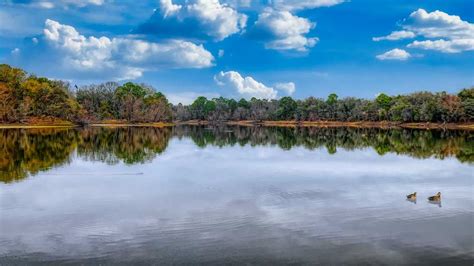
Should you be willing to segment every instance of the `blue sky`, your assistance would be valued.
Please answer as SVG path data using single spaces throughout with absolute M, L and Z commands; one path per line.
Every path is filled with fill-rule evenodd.
M 116 0 L 0 0 L 0 62 L 23 68 L 38 75 L 67 80 L 78 85 L 115 80 L 120 82 L 131 81 L 150 84 L 167 95 L 171 101 L 188 103 L 199 95 L 211 97 L 222 96 L 240 98 L 277 98 L 288 95 L 298 98 L 311 96 L 324 97 L 333 92 L 342 97 L 351 96 L 370 98 L 381 92 L 392 94 L 406 93 L 421 90 L 457 92 L 460 88 L 474 86 L 474 0 L 434 0 L 430 1 L 402 0 L 373 1 L 363 0 L 185 0 L 130 1 Z

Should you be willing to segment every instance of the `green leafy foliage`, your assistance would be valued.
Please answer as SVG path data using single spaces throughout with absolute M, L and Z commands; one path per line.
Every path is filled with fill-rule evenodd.
M 80 108 L 71 91 L 68 83 L 60 81 L 56 81 L 31 75 L 27 75 L 23 70 L 5 65 L 0 65 L 0 121 L 11 122 L 19 122 L 29 117 L 52 117 L 74 121 L 78 120 L 80 112 Z
M 161 92 L 157 92 L 154 88 L 145 85 L 128 82 L 120 86 L 119 84 L 111 82 L 101 84 L 88 86 L 77 89 L 77 100 L 84 108 L 87 113 L 87 120 L 119 119 L 131 122 L 146 122 L 171 121 L 171 107 L 167 99 Z
M 191 106 L 178 105 L 173 108 L 173 117 L 177 120 L 185 120 L 196 119 L 214 121 L 245 120 L 285 120 L 312 121 L 341 121 L 345 122 L 356 121 L 384 121 L 407 122 L 432 122 L 445 123 L 468 122 L 474 120 L 474 88 L 462 90 L 458 95 L 449 94 L 445 92 L 438 93 L 426 92 L 418 92 L 406 95 L 391 96 L 381 93 L 373 100 L 360 99 L 351 97 L 341 99 L 335 94 L 330 94 L 326 100 L 312 97 L 301 100 L 296 100 L 290 97 L 284 97 L 279 100 L 269 100 L 252 98 L 250 101 L 242 99 L 237 102 L 222 97 L 210 100 L 200 96 Z
M 128 82 L 120 86 L 118 83 L 108 82 L 103 84 L 80 87 L 74 93 L 71 89 L 69 83 L 30 75 L 23 70 L 6 65 L 0 65 L 0 122 L 20 122 L 25 119 L 34 118 L 57 118 L 74 122 L 98 121 L 108 119 L 122 119 L 131 122 L 145 122 L 170 121 L 172 113 L 171 106 L 165 96 L 151 87 L 145 85 Z
M 197 98 L 191 105 L 171 105 L 162 93 L 147 85 L 128 82 L 122 85 L 112 82 L 81 87 L 73 91 L 68 83 L 29 75 L 23 70 L 6 65 L 0 65 L 0 122 L 18 122 L 33 117 L 52 117 L 77 122 L 101 121 L 110 119 L 125 120 L 129 122 L 150 122 L 179 120 L 183 121 L 195 119 L 212 121 L 251 120 L 257 121 L 266 120 L 331 121 L 381 121 L 450 123 L 474 121 L 474 88 L 463 89 L 457 95 L 445 93 L 419 92 L 406 95 L 390 96 L 382 93 L 372 100 L 349 97 L 340 99 L 337 94 L 331 93 L 326 100 L 312 97 L 300 100 L 284 97 L 278 100 L 270 100 L 253 98 L 249 100 L 244 99 L 236 100 L 222 97 L 211 99 L 202 96 Z
M 208 100 L 206 97 L 200 96 L 192 103 L 191 107 L 191 111 L 196 119 L 206 119 L 210 114 L 216 110 L 216 102 L 212 100 Z
M 278 106 L 279 104 L 276 115 L 278 119 L 285 120 L 291 120 L 295 118 L 295 116 L 297 108 L 297 103 L 290 97 L 284 97 L 279 100 Z

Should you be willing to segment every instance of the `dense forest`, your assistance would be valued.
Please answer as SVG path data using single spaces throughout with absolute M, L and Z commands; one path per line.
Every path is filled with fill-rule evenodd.
M 311 97 L 301 100 L 297 100 L 290 97 L 284 97 L 278 100 L 270 100 L 253 98 L 249 100 L 242 99 L 238 101 L 221 97 L 209 100 L 204 97 L 199 97 L 191 105 L 187 106 L 180 104 L 173 106 L 174 119 L 183 121 L 195 119 L 214 121 L 245 120 L 254 120 L 258 121 L 271 120 L 323 121 L 386 121 L 409 122 L 466 122 L 474 120 L 474 88 L 461 90 L 456 96 L 445 92 L 438 93 L 424 92 L 418 92 L 407 95 L 389 96 L 382 93 L 373 100 L 362 99 L 350 97 L 339 99 L 336 94 L 330 94 L 327 99 Z
M 28 121 L 29 118 L 56 118 L 78 123 L 87 123 L 108 120 L 118 120 L 135 123 L 142 122 L 205 120 L 215 122 L 249 120 L 257 121 L 274 120 L 319 121 L 380 121 L 453 123 L 474 121 L 474 88 L 462 89 L 458 94 L 423 92 L 418 92 L 406 95 L 391 96 L 381 93 L 373 100 L 348 97 L 340 99 L 337 94 L 331 94 L 325 99 L 310 97 L 302 100 L 284 97 L 277 100 L 255 99 L 228 99 L 223 97 L 211 99 L 199 97 L 190 105 L 172 105 L 162 93 L 147 85 L 128 82 L 124 84 L 113 82 L 72 88 L 69 83 L 31 75 L 22 70 L 5 64 L 0 66 L 0 122 L 13 123 Z

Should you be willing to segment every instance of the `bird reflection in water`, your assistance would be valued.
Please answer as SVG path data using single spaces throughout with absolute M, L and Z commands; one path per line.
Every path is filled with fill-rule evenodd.
M 432 200 L 428 201 L 429 203 L 434 205 L 438 205 L 439 209 L 440 208 L 442 207 L 441 202 L 440 200 L 435 201 L 437 200 L 431 201 Z
M 436 195 L 432 196 L 429 197 L 428 200 L 429 203 L 437 205 L 441 208 L 441 192 L 438 192 Z
M 417 204 L 417 202 L 416 198 L 407 198 L 406 200 L 409 202 L 416 204 Z

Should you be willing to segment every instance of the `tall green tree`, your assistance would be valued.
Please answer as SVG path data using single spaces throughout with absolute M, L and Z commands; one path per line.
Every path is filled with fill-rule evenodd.
M 291 97 L 287 96 L 288 97 L 284 97 L 279 100 L 279 106 L 276 113 L 277 118 L 283 120 L 291 120 L 295 119 L 296 116 L 297 104 Z
M 474 87 L 468 89 L 464 89 L 459 92 L 458 96 L 461 100 L 462 107 L 464 110 L 465 115 L 462 119 L 462 120 L 467 121 L 473 121 L 474 119 Z

